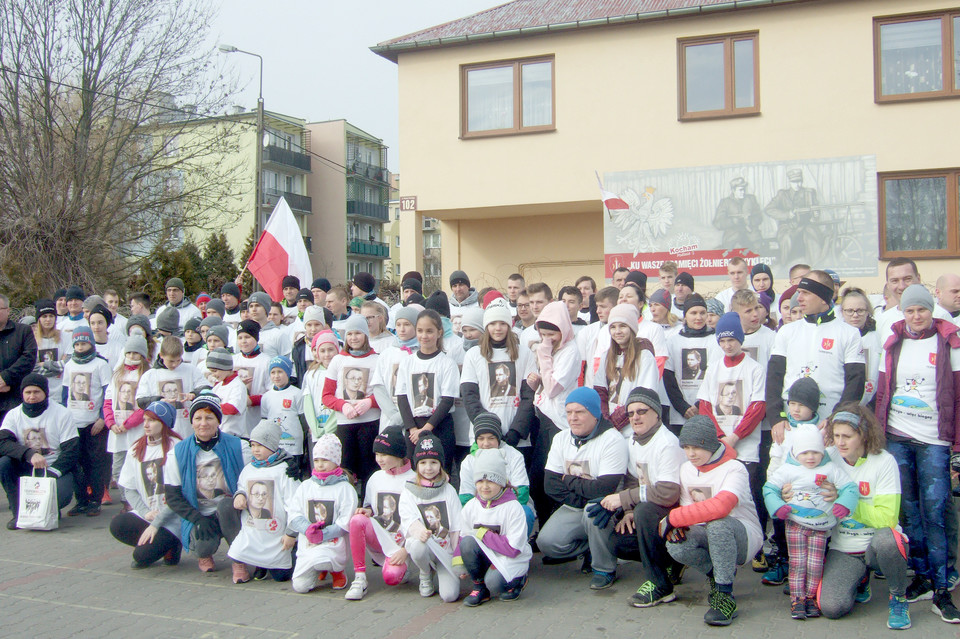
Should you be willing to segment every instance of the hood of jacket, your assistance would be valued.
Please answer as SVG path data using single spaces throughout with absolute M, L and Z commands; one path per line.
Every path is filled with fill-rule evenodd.
M 574 339 L 574 334 L 572 324 L 567 307 L 563 302 L 555 301 L 546 305 L 537 320 L 537 322 L 546 322 L 555 325 L 560 329 L 561 335 L 561 348 Z
M 478 305 L 478 294 L 475 288 L 471 287 L 468 295 L 462 302 L 458 301 L 454 295 L 449 296 L 448 300 L 450 307 L 465 307 Z

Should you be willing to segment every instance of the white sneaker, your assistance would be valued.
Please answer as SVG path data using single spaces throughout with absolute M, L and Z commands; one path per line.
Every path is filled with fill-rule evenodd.
M 433 584 L 432 573 L 431 571 L 421 571 L 420 575 L 419 592 L 422 597 L 432 597 L 435 593 L 435 589 Z
M 345 600 L 362 600 L 367 591 L 367 581 L 365 573 L 357 573 L 355 578 L 345 595 Z

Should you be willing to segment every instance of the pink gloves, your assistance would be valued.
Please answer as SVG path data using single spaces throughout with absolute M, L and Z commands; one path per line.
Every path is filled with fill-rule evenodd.
M 778 509 L 775 514 L 776 517 L 781 520 L 786 520 L 792 512 L 792 508 L 788 505 L 785 504 Z
M 355 405 L 349 402 L 345 402 L 343 406 L 341 411 L 347 419 L 353 419 L 357 418 L 359 414 L 357 409 Z
M 322 523 L 318 522 L 310 525 L 305 532 L 305 536 L 310 543 L 317 544 L 321 543 L 323 539 Z
M 832 511 L 833 515 L 839 519 L 841 519 L 849 515 L 850 511 L 848 508 L 840 504 L 834 504 Z
M 367 398 L 359 401 L 354 404 L 356 410 L 357 416 L 361 416 L 371 409 L 373 401 L 372 398 Z

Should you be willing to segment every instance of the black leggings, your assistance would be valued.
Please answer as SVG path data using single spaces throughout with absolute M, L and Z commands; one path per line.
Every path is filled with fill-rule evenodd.
M 342 466 L 354 473 L 361 485 L 365 485 L 366 480 L 377 470 L 373 448 L 373 442 L 378 433 L 379 421 L 347 424 L 338 424 L 336 433 L 342 444 Z
M 561 430 L 537 408 L 536 412 L 539 422 L 539 430 L 537 438 L 533 443 L 533 449 L 531 465 L 529 472 L 530 486 L 530 495 L 534 502 L 541 529 L 550 516 L 560 505 L 546 494 L 544 483 L 544 474 L 548 455 L 553 439 Z
M 103 497 L 104 490 L 110 479 L 110 466 L 111 462 L 106 449 L 109 429 L 105 427 L 96 435 L 91 434 L 92 425 L 78 429 L 79 437 L 79 462 L 76 468 L 76 498 L 78 504 L 100 504 Z
M 164 557 L 168 552 L 173 551 L 173 563 L 178 563 L 181 551 L 181 541 L 166 528 L 160 527 L 151 543 L 140 546 L 138 542 L 142 534 L 151 524 L 132 512 L 117 514 L 110 522 L 110 532 L 120 542 L 134 547 L 133 558 L 140 565 L 147 566 Z

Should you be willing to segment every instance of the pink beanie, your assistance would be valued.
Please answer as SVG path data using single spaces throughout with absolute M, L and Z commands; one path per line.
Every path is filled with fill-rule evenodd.
M 325 330 L 316 334 L 313 339 L 311 346 L 312 350 L 316 350 L 319 344 L 328 343 L 333 344 L 335 347 L 340 348 L 335 334 L 330 330 Z
M 625 324 L 635 333 L 637 333 L 640 316 L 639 311 L 635 305 L 626 303 L 615 306 L 610 312 L 607 322 L 608 326 L 616 322 L 621 322 Z

